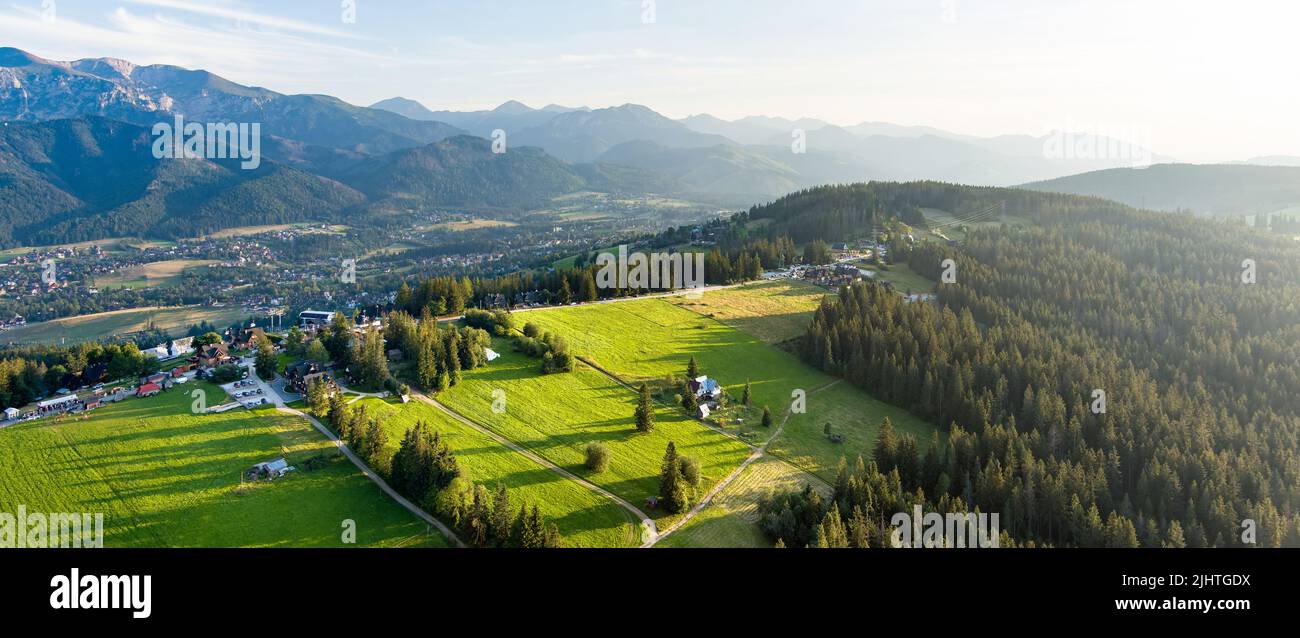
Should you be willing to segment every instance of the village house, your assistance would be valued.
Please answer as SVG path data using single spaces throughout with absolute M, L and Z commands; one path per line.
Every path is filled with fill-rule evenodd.
M 331 391 L 337 388 L 337 384 L 332 374 L 321 364 L 309 361 L 303 361 L 287 367 L 285 372 L 286 388 L 290 391 L 300 395 L 305 394 L 311 383 L 318 379 L 324 381 Z
M 191 362 L 195 363 L 201 368 L 213 368 L 222 365 L 231 360 L 227 346 L 223 343 L 215 343 L 203 347 L 199 350 L 196 356 L 191 358 Z
M 150 397 L 159 394 L 163 389 L 160 385 L 153 383 L 144 383 L 137 388 L 136 397 Z
M 705 400 L 717 400 L 722 394 L 722 389 L 719 383 L 715 379 L 711 379 L 706 376 L 701 376 L 688 382 L 688 386 L 698 399 Z
M 243 329 L 232 338 L 231 347 L 236 350 L 249 350 L 256 349 L 262 340 L 267 338 L 265 331 L 261 327 L 252 326 Z

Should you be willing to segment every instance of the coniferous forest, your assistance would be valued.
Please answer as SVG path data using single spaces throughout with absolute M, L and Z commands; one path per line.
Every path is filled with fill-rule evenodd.
M 890 202 L 960 211 L 1005 203 L 1023 223 L 974 227 L 959 246 L 929 241 L 900 252 L 915 271 L 939 282 L 947 265 L 956 281 L 939 285 L 937 302 L 911 303 L 883 285 L 864 280 L 822 304 L 799 347 L 804 360 L 941 426 L 943 434 L 927 443 L 890 435 L 873 458 L 842 469 L 834 500 L 820 507 L 840 519 L 829 524 L 816 515 L 801 531 L 803 541 L 835 544 L 864 522 L 877 539 L 887 514 L 919 501 L 940 511 L 999 512 L 1005 543 L 1059 546 L 1225 547 L 1254 542 L 1263 547 L 1300 545 L 1300 245 L 1249 228 L 1190 217 L 1144 211 L 1086 198 L 924 183 L 827 188 L 799 195 L 806 200 L 841 204 L 820 209 L 889 215 Z M 750 213 L 817 229 L 818 216 L 786 201 Z

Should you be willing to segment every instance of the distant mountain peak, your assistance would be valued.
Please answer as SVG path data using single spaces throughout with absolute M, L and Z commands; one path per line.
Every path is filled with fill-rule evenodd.
M 549 113 L 564 113 L 581 111 L 582 112 L 587 112 L 591 110 L 589 107 L 581 106 L 583 107 L 568 107 L 556 104 L 548 104 L 548 105 L 539 110 Z
M 511 115 L 515 115 L 533 112 L 535 110 L 516 100 L 510 100 L 495 108 L 492 112 L 498 114 Z
M 9 47 L 0 47 L 0 67 L 22 67 L 36 65 L 46 65 L 55 64 L 54 62 L 39 57 L 17 48 Z

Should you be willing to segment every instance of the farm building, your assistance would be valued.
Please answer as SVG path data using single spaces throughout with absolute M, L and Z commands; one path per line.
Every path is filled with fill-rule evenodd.
M 314 331 L 329 325 L 336 313 L 323 311 L 306 310 L 299 314 L 299 324 L 301 329 L 308 331 Z
M 37 411 L 42 414 L 46 414 L 54 412 L 64 412 L 69 410 L 76 406 L 80 406 L 80 401 L 74 393 L 56 398 L 44 400 L 37 403 Z
M 257 480 L 278 478 L 287 473 L 296 470 L 293 466 L 289 465 L 286 459 L 282 457 L 274 460 L 257 464 L 248 470 L 246 474 L 249 478 Z
M 156 395 L 162 391 L 162 387 L 155 383 L 143 383 L 137 390 L 136 397 L 147 397 Z

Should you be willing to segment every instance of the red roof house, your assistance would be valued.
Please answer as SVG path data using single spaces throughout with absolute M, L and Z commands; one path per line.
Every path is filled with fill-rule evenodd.
M 137 397 L 146 397 L 155 395 L 161 392 L 162 388 L 158 384 L 152 383 L 145 383 L 138 388 L 137 393 Z

